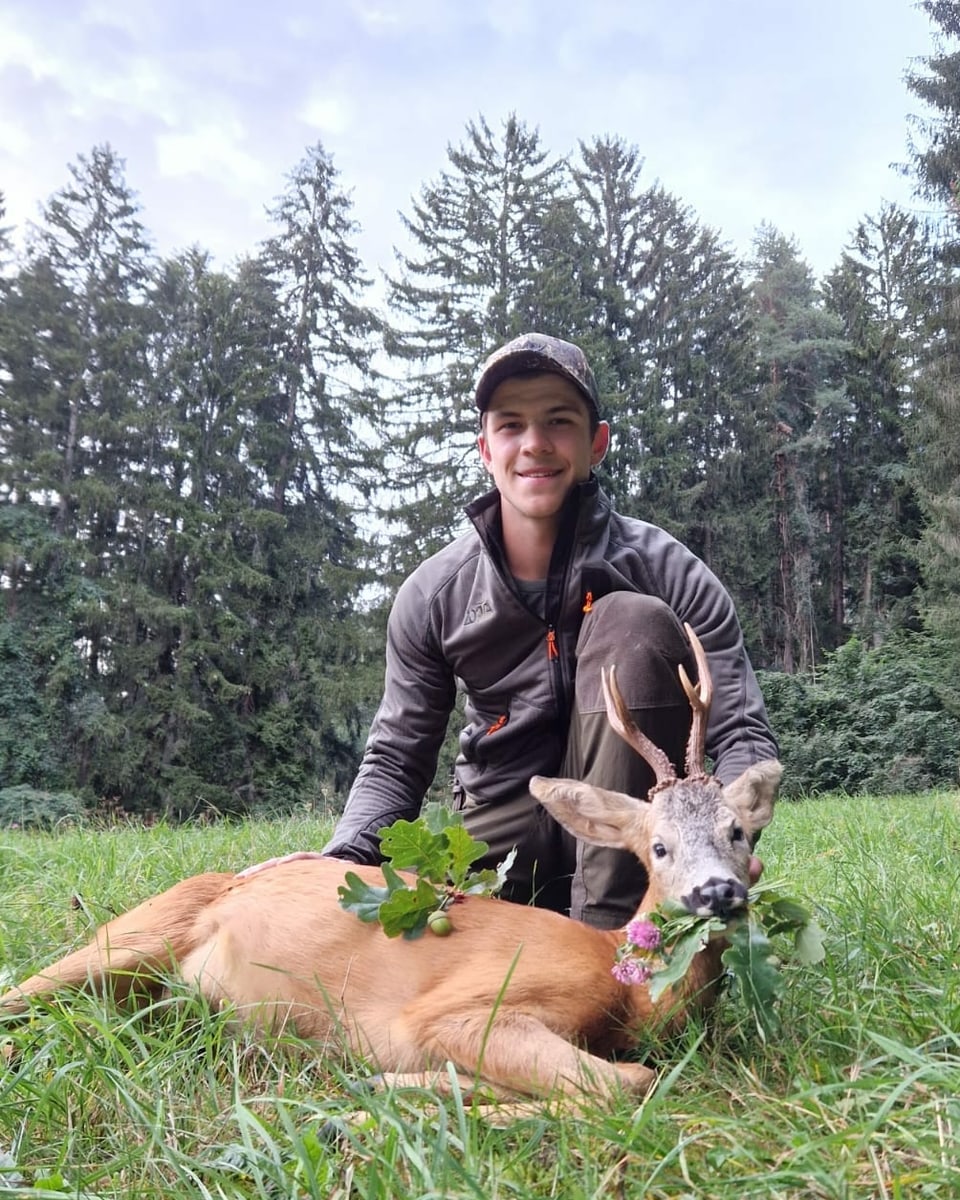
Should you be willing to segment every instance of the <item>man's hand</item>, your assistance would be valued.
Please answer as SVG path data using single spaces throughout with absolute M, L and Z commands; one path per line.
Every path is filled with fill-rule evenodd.
M 293 861 L 324 858 L 328 857 L 320 852 L 308 851 L 300 851 L 281 856 L 272 858 L 246 868 L 237 873 L 237 878 L 244 878 L 274 867 Z

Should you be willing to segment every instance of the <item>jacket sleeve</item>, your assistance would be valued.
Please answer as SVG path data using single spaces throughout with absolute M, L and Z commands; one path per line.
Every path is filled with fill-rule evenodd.
M 778 757 L 778 746 L 767 716 L 764 700 L 744 645 L 742 631 L 731 596 L 710 569 L 695 554 L 660 529 L 656 535 L 661 544 L 649 559 L 659 577 L 654 585 L 681 620 L 690 624 L 703 644 L 709 660 L 714 692 L 707 731 L 706 752 L 713 761 L 713 770 L 724 786 L 732 782 L 751 764 Z
M 323 853 L 361 863 L 380 863 L 378 830 L 400 819 L 415 820 L 434 777 L 440 749 L 455 699 L 456 687 L 453 673 L 443 656 L 437 631 L 432 628 L 429 597 L 423 595 L 415 572 L 399 589 L 388 621 L 384 694 L 368 736 L 363 758 L 342 815 Z

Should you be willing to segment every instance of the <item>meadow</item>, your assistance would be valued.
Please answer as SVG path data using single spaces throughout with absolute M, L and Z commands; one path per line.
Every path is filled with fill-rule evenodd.
M 573 1114 L 545 1101 L 519 1119 L 482 1118 L 463 1094 L 441 1099 L 422 1091 L 360 1096 L 351 1085 L 369 1067 L 288 1037 L 265 1043 L 231 1028 L 225 1014 L 208 1010 L 183 988 L 145 1012 L 120 1011 L 107 1002 L 86 996 L 35 1007 L 29 1020 L 0 1028 L 0 1194 L 38 1197 L 399 1198 L 598 1198 L 908 1198 L 960 1196 L 960 793 L 876 798 L 837 796 L 782 804 L 759 846 L 767 880 L 781 880 L 813 909 L 826 934 L 826 959 L 814 968 L 785 963 L 780 1034 L 765 1041 L 733 998 L 725 998 L 709 1028 L 694 1027 L 673 1043 L 638 1049 L 661 1073 L 657 1088 L 640 1104 L 626 1099 Z M 93 926 L 190 873 L 238 869 L 273 854 L 321 845 L 330 823 L 306 816 L 278 822 L 188 827 L 73 828 L 54 833 L 0 832 L 0 969 L 7 984 L 89 939 Z M 360 1106 L 367 1114 L 331 1139 L 330 1126 Z

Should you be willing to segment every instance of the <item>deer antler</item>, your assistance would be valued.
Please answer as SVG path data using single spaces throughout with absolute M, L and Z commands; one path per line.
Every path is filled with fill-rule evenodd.
M 611 726 L 644 759 L 654 772 L 656 783 L 650 790 L 650 795 L 677 780 L 676 772 L 666 753 L 652 742 L 635 724 L 615 679 L 615 666 L 601 670 L 601 680 L 607 716 Z
M 698 675 L 698 683 L 696 688 L 691 682 L 683 666 L 679 666 L 680 681 L 691 706 L 692 718 L 685 759 L 686 778 L 700 778 L 704 777 L 706 726 L 712 699 L 713 686 L 706 655 L 701 642 L 690 625 L 685 623 L 684 627 L 693 649 Z M 644 759 L 654 772 L 656 783 L 650 790 L 650 796 L 677 780 L 676 772 L 666 753 L 652 742 L 635 724 L 615 679 L 615 666 L 601 670 L 601 680 L 607 716 L 611 726 Z
M 687 778 L 704 775 L 706 728 L 713 692 L 712 681 L 705 651 L 697 635 L 689 624 L 685 622 L 684 627 L 694 652 L 698 675 L 698 685 L 694 688 L 682 664 L 679 669 L 681 683 L 691 705 L 693 715 L 690 733 L 686 750 L 685 767 Z

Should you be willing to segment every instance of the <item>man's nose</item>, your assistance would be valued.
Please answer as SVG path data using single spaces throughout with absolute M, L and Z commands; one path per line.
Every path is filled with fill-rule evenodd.
M 548 427 L 532 421 L 524 430 L 523 449 L 531 453 L 541 453 L 552 449 L 552 441 Z

